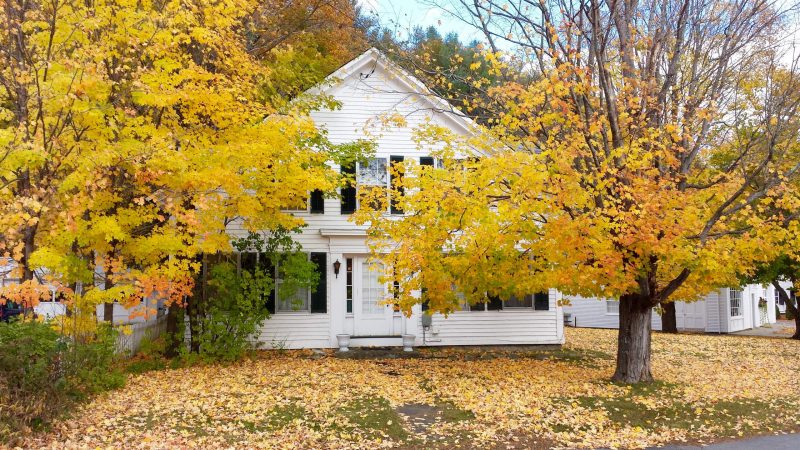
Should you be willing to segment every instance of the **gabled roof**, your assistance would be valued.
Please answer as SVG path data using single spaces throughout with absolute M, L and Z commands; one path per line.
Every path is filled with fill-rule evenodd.
M 440 97 L 419 80 L 406 70 L 392 61 L 385 55 L 377 49 L 373 47 L 341 67 L 327 77 L 323 82 L 307 91 L 311 94 L 324 93 L 328 86 L 334 86 L 351 77 L 370 73 L 377 67 L 396 76 L 391 80 L 398 82 L 411 93 L 415 93 L 430 105 L 431 109 L 440 113 L 456 126 L 466 133 L 475 133 L 478 125 L 456 107 Z

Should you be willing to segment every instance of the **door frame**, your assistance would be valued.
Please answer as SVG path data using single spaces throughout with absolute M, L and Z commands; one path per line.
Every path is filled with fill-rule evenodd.
M 348 255 L 345 258 L 353 258 L 353 328 L 354 336 L 363 337 L 399 337 L 402 333 L 402 320 L 398 321 L 395 320 L 396 313 L 390 305 L 383 305 L 381 314 L 374 314 L 364 313 L 363 306 L 364 271 L 365 265 L 369 264 L 369 255 L 358 254 Z M 385 296 L 388 292 L 388 286 L 383 284 L 383 293 Z M 399 322 L 400 326 L 396 326 Z

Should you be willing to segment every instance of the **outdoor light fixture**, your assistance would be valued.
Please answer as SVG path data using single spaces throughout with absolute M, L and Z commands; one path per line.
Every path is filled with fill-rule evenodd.
M 337 279 L 338 278 L 339 270 L 340 272 L 341 263 L 338 259 L 333 263 L 334 273 Z

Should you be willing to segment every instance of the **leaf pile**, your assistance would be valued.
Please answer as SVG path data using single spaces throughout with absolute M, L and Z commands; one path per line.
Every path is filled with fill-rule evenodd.
M 516 448 L 515 442 L 533 437 L 569 447 L 638 448 L 670 442 L 707 442 L 716 438 L 794 430 L 800 424 L 794 414 L 800 404 L 800 399 L 792 388 L 800 363 L 796 357 L 799 343 L 789 340 L 703 335 L 653 335 L 654 371 L 662 377 L 658 383 L 633 387 L 610 383 L 617 337 L 613 330 L 568 329 L 568 344 L 556 351 L 535 348 L 481 349 L 422 349 L 416 359 L 381 357 L 358 359 L 316 356 L 306 351 L 279 353 L 265 352 L 260 358 L 233 365 L 196 367 L 147 373 L 132 377 L 125 388 L 95 400 L 45 434 L 31 437 L 25 447 L 72 448 L 303 448 L 362 449 L 404 447 Z M 404 405 L 429 405 L 444 411 L 430 426 L 414 426 L 396 411 Z

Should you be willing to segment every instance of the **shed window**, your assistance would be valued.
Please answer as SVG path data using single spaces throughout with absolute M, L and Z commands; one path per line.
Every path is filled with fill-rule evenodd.
M 609 314 L 619 314 L 619 301 L 617 300 L 606 300 L 606 313 Z
M 731 288 L 729 289 L 730 307 L 730 313 L 731 317 L 738 317 L 742 316 L 741 301 L 742 303 L 742 292 L 743 291 Z

